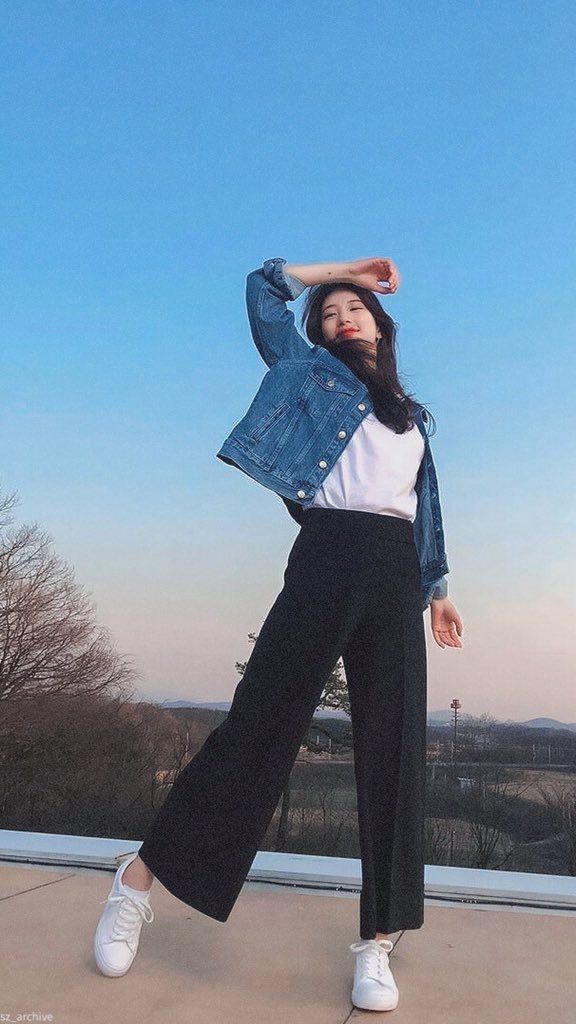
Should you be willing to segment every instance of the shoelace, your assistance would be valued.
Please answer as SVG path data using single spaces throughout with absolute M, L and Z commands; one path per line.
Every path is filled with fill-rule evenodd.
M 388 956 L 383 954 L 389 954 L 393 948 L 393 941 L 385 939 L 377 940 L 371 939 L 353 943 L 349 947 L 354 953 L 363 955 L 360 967 L 361 974 L 384 985 L 386 984 L 383 975 L 386 967 L 389 971 Z
M 154 912 L 149 904 L 133 898 L 127 894 L 115 894 L 99 902 L 106 904 L 110 902 L 121 903 L 120 909 L 113 926 L 111 941 L 126 941 L 132 950 L 129 939 L 133 938 L 134 929 L 140 917 L 143 921 L 150 923 L 154 920 Z

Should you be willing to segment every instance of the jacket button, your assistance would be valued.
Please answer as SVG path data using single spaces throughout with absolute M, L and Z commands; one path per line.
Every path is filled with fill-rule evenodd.
M 346 437 L 346 431 L 342 430 L 338 432 L 338 436 L 339 438 L 343 438 Z
M 331 379 L 326 382 L 329 387 L 333 387 L 335 382 L 333 381 L 335 380 Z
M 364 403 L 360 403 L 359 405 L 358 403 L 358 409 L 362 411 L 364 411 L 366 407 Z
M 324 460 L 320 460 L 319 465 L 322 468 L 326 468 L 327 466 L 327 462 Z
M 297 492 L 297 496 L 301 498 L 303 498 L 306 496 L 306 492 L 304 490 L 300 490 Z

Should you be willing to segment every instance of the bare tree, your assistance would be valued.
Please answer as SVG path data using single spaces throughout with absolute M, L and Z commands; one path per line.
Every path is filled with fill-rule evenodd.
M 434 864 L 446 864 L 450 848 L 450 824 L 445 819 L 427 816 L 424 821 L 424 837 L 427 863 Z
M 133 835 L 150 820 L 166 794 L 165 776 L 172 777 L 181 765 L 186 742 L 181 725 L 173 715 L 145 702 L 131 703 L 104 693 L 40 695 L 35 701 L 27 701 L 8 741 L 3 736 L 0 754 L 0 827 L 94 835 Z
M 530 781 L 522 782 L 511 779 L 504 769 L 491 767 L 489 771 L 477 769 L 472 780 L 471 788 L 466 791 L 463 802 L 466 809 L 467 830 L 470 847 L 471 866 L 486 869 L 501 869 L 513 854 L 514 845 L 506 831 L 508 825 L 510 804 L 516 802 L 522 794 L 530 789 Z
M 53 552 L 51 537 L 34 524 L 12 529 L 10 512 L 17 499 L 13 494 L 6 497 L 0 496 L 0 702 L 22 706 L 23 702 L 41 695 L 66 693 L 70 696 L 104 691 L 132 696 L 131 684 L 136 672 L 114 649 L 109 632 L 95 621 L 95 604 L 74 580 L 73 569 Z
M 571 876 L 576 875 L 576 783 L 572 780 L 569 781 L 556 781 L 548 785 L 540 785 L 536 787 L 546 805 L 554 812 L 561 824 L 557 838 L 564 840 L 566 847 L 566 855 L 567 859 L 566 868 L 567 874 Z
M 467 740 L 470 745 L 475 747 L 481 751 L 485 751 L 490 745 L 492 741 L 498 721 L 494 716 L 487 712 L 477 716 L 467 715 L 462 717 L 459 728 L 462 739 Z

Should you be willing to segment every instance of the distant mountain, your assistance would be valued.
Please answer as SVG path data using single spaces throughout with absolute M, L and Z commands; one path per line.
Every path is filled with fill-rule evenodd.
M 211 702 L 189 701 L 183 700 L 181 701 L 167 701 L 163 702 L 157 701 L 164 707 L 170 708 L 183 707 L 194 707 L 228 711 L 232 701 L 224 702 Z M 339 710 L 324 709 L 315 713 L 315 717 L 338 718 L 349 719 L 349 716 Z
M 169 708 L 186 707 L 199 707 L 215 710 L 224 710 L 228 711 L 232 701 L 222 702 L 204 702 L 193 700 L 186 700 L 164 701 L 158 700 L 157 703 L 161 704 L 161 706 Z
M 576 723 L 563 723 L 554 719 L 541 717 L 517 723 L 529 728 L 550 729 L 564 729 L 576 732 Z
M 564 723 L 556 719 L 540 717 L 524 721 L 517 721 L 510 719 L 496 721 L 497 725 L 512 724 L 529 728 L 540 729 L 568 730 L 576 732 L 576 723 Z M 231 701 L 213 702 L 205 702 L 192 700 L 158 701 L 156 702 L 167 708 L 194 707 L 228 711 L 230 707 Z M 441 726 L 451 726 L 453 721 L 451 709 L 439 709 L 428 713 L 427 720 L 430 725 Z M 315 712 L 314 718 L 327 718 L 350 719 L 343 711 L 327 709 L 320 709 Z M 462 712 L 459 717 L 461 721 L 476 717 Z
M 576 723 L 564 723 L 555 719 L 542 717 L 524 721 L 517 721 L 512 719 L 500 720 L 496 719 L 496 725 L 504 726 L 508 725 L 523 726 L 527 728 L 565 730 L 576 732 Z M 452 712 L 450 709 L 441 709 L 428 713 L 428 723 L 438 726 L 451 726 L 453 723 Z M 461 712 L 459 716 L 460 721 L 477 717 Z

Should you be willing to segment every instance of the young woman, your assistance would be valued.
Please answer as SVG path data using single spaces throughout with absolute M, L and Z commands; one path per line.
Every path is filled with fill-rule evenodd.
M 129 855 L 119 867 L 95 936 L 95 955 L 100 970 L 111 977 L 125 974 L 134 959 L 143 922 L 154 919 L 148 896 L 154 876 L 181 901 L 218 921 L 227 921 L 288 780 L 298 751 L 331 672 L 342 656 L 350 698 L 362 873 L 360 940 L 349 946 L 356 955 L 352 1001 L 359 1008 L 384 1010 L 396 1007 L 399 992 L 390 969 L 391 934 L 423 925 L 426 728 L 426 651 L 423 612 L 430 605 L 432 634 L 440 647 L 461 647 L 462 620 L 447 594 L 447 563 L 436 474 L 426 428 L 430 413 L 404 391 L 397 374 L 394 323 L 373 293 L 394 294 L 401 278 L 392 260 L 378 257 L 346 263 L 291 265 L 277 257 L 248 275 L 246 297 L 253 340 L 269 368 L 248 411 L 216 454 L 280 496 L 300 527 L 285 568 L 284 585 L 261 628 L 227 716 L 177 778 L 138 851 Z M 309 286 L 303 319 L 310 345 L 297 330 L 287 304 Z

